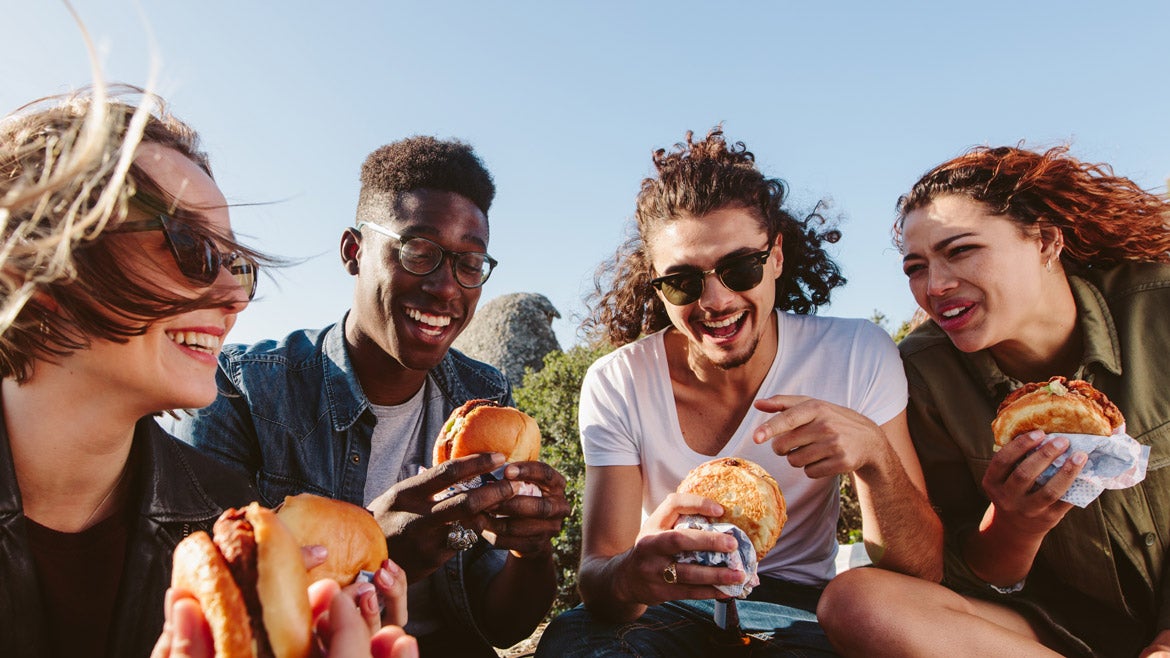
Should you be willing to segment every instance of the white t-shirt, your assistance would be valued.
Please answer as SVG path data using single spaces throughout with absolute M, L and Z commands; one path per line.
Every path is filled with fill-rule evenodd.
M 840 507 L 838 477 L 811 479 L 774 452 L 769 444 L 756 445 L 751 433 L 770 416 L 752 407 L 721 451 L 715 456 L 701 455 L 688 447 L 681 433 L 664 347 L 663 330 L 623 347 L 593 363 L 583 381 L 579 412 L 579 426 L 587 466 L 641 465 L 643 480 L 642 506 L 644 519 L 656 508 L 692 468 L 715 457 L 741 457 L 757 462 L 775 477 L 785 497 L 789 517 L 778 543 L 760 564 L 762 574 L 797 583 L 822 586 L 835 575 L 836 525 Z M 856 410 L 880 425 L 894 419 L 907 405 L 907 387 L 898 351 L 890 337 L 870 321 L 778 313 L 778 349 L 756 399 L 781 394 L 808 396 Z

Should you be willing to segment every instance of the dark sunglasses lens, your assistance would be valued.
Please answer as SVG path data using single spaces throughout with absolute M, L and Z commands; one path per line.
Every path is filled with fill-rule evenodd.
M 694 302 L 702 295 L 703 279 L 700 274 L 680 274 L 660 281 L 660 289 L 668 301 L 676 305 L 686 305 Z
M 168 221 L 163 228 L 169 241 L 180 272 L 193 281 L 205 285 L 210 285 L 216 280 L 220 266 L 220 259 L 214 245 L 208 240 L 195 235 L 185 229 L 181 225 Z
M 259 268 L 257 264 L 240 255 L 229 256 L 230 264 L 228 267 L 229 271 L 242 288 L 246 291 L 249 300 L 253 299 L 257 288 L 257 277 Z
M 748 259 L 725 265 L 717 270 L 719 278 L 728 289 L 738 292 L 743 292 L 753 289 L 762 281 L 763 273 L 763 265 L 755 254 Z

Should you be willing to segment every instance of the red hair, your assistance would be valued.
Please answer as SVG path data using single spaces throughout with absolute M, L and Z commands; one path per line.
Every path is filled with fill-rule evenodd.
M 1085 163 L 1069 155 L 1067 146 L 1058 146 L 1041 153 L 1017 147 L 978 147 L 931 170 L 915 183 L 911 191 L 899 199 L 897 207 L 898 216 L 893 229 L 895 243 L 902 248 L 902 232 L 907 214 L 940 196 L 951 194 L 960 195 L 985 204 L 994 214 L 1007 216 L 1025 229 L 1049 225 L 1057 227 L 1063 236 L 1062 262 L 1072 269 L 1104 268 L 1129 261 L 1152 262 L 1170 262 L 1170 199 L 1144 190 L 1128 178 L 1115 176 L 1110 165 Z

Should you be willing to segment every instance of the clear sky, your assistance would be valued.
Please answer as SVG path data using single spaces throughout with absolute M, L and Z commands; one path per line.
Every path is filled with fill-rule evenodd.
M 143 85 L 154 61 L 161 69 L 158 88 L 178 115 L 201 131 L 221 188 L 232 203 L 274 202 L 233 210 L 235 230 L 263 250 L 302 261 L 263 280 L 258 298 L 240 318 L 231 340 L 248 342 L 337 321 L 351 302 L 352 283 L 336 256 L 340 233 L 354 219 L 360 162 L 381 144 L 416 134 L 461 138 L 473 145 L 493 173 L 499 193 L 491 212 L 491 254 L 501 261 L 480 302 L 511 292 L 544 293 L 564 316 L 553 325 L 563 348 L 573 344 L 596 266 L 611 255 L 625 234 L 640 180 L 651 172 L 650 153 L 722 121 L 729 138 L 744 141 L 767 173 L 789 182 L 794 210 L 809 209 L 821 198 L 831 198 L 845 237 L 833 250 L 849 281 L 824 314 L 867 317 L 878 309 L 896 323 L 915 310 L 888 235 L 896 199 L 929 167 L 979 144 L 1049 146 L 1069 141 L 1076 156 L 1106 163 L 1148 188 L 1164 189 L 1170 166 L 1170 2 L 1036 1 L 807 3 L 747 1 L 280 2 L 264 0 L 77 0 L 75 5 L 97 42 L 107 79 Z M 78 30 L 63 5 L 52 0 L 0 0 L 5 55 L 0 58 L 0 107 L 5 113 L 34 98 L 71 89 L 90 80 L 89 65 Z

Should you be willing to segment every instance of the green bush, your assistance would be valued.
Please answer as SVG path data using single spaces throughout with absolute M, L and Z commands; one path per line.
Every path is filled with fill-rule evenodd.
M 587 369 L 599 357 L 611 349 L 577 346 L 566 352 L 555 351 L 545 356 L 543 369 L 538 372 L 529 370 L 524 377 L 523 384 L 514 394 L 517 407 L 532 416 L 540 426 L 543 441 L 541 459 L 559 471 L 566 478 L 566 496 L 572 511 L 565 521 L 561 532 L 553 541 L 555 565 L 559 575 L 557 596 L 550 614 L 554 615 L 577 605 L 580 601 L 577 589 L 577 574 L 580 560 L 582 503 L 585 477 L 585 467 L 579 439 L 577 416 L 581 383 Z

